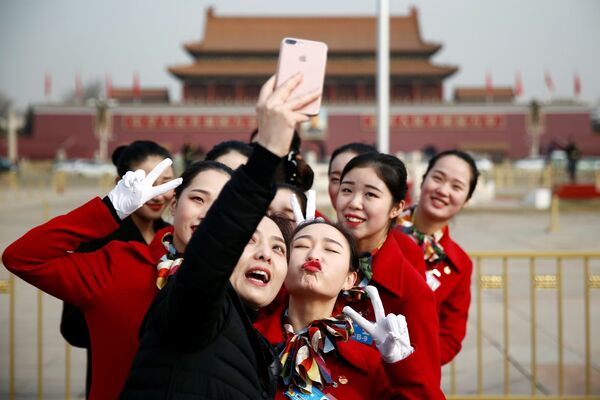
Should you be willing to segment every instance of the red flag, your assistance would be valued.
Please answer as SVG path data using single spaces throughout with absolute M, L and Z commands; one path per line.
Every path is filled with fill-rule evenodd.
M 577 98 L 580 95 L 581 91 L 581 81 L 580 76 L 577 72 L 574 77 L 574 93 Z
M 107 74 L 106 77 L 105 85 L 106 97 L 108 99 L 112 97 L 113 93 L 112 81 L 111 76 L 110 74 Z
M 492 75 L 490 71 L 487 71 L 485 79 L 485 81 L 486 97 L 491 98 L 493 95 L 493 88 Z
M 45 98 L 48 99 L 51 95 L 52 84 L 52 80 L 51 76 L 49 72 L 47 72 L 45 73 L 44 82 L 44 90 Z
M 515 96 L 521 96 L 523 93 L 523 84 L 521 72 L 517 72 L 515 80 Z
M 78 72 L 77 71 L 75 78 L 75 95 L 76 97 L 81 99 L 83 96 L 83 87 L 80 73 Z
M 132 96 L 134 99 L 140 97 L 140 82 L 139 73 L 135 72 L 133 77 Z
M 554 83 L 550 74 L 548 70 L 545 71 L 544 79 L 546 86 L 550 92 L 553 92 L 554 90 Z

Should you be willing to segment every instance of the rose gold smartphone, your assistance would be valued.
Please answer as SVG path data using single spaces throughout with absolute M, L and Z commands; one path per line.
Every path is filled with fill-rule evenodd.
M 303 80 L 294 91 L 293 96 L 297 96 L 302 95 L 316 89 L 323 89 L 327 57 L 327 45 L 323 42 L 294 38 L 284 38 L 281 43 L 276 78 L 276 87 L 280 86 L 284 82 L 298 72 L 302 72 L 303 76 Z M 319 96 L 316 100 L 308 104 L 299 111 L 310 116 L 318 115 L 322 96 Z

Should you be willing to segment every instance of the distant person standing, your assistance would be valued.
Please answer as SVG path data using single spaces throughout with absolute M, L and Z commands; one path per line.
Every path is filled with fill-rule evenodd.
M 568 144 L 563 148 L 566 154 L 567 160 L 567 172 L 569 176 L 570 183 L 576 183 L 576 179 L 577 167 L 578 162 L 581 157 L 581 151 L 576 144 L 574 140 L 570 137 Z

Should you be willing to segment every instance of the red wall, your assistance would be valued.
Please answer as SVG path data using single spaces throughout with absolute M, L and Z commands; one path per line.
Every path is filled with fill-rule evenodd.
M 392 118 L 406 112 L 418 115 L 496 115 L 501 121 L 500 125 L 490 128 L 469 127 L 462 129 L 454 127 L 436 128 L 420 126 L 416 128 L 392 126 L 390 133 L 390 152 L 420 150 L 430 144 L 439 149 L 456 147 L 469 149 L 476 148 L 504 148 L 504 154 L 511 158 L 521 158 L 527 156 L 529 149 L 529 137 L 526 132 L 526 107 L 510 106 L 496 109 L 484 106 L 459 106 L 445 105 L 437 108 L 415 106 L 391 112 Z M 194 118 L 208 118 L 221 114 L 229 108 L 187 107 L 183 110 L 175 106 L 145 107 L 131 107 L 127 109 L 114 109 L 113 126 L 113 137 L 109 144 L 109 155 L 115 147 L 139 139 L 154 140 L 176 153 L 187 139 L 207 151 L 220 141 L 233 139 L 247 141 L 256 124 L 250 107 L 232 109 L 227 115 L 237 118 L 230 126 L 180 126 L 173 123 L 168 127 L 132 128 L 123 121 L 127 115 L 151 115 L 184 116 Z M 21 157 L 32 159 L 54 159 L 59 148 L 64 147 L 67 158 L 93 158 L 99 142 L 94 133 L 94 118 L 93 109 L 60 107 L 49 110 L 42 107 L 35 112 L 33 133 L 31 137 L 20 137 L 18 150 Z M 592 134 L 589 111 L 581 107 L 565 111 L 548 109 L 545 113 L 545 131 L 541 138 L 542 149 L 553 139 L 564 142 L 571 136 L 582 149 L 585 156 L 600 155 L 600 135 Z M 364 122 L 364 116 L 375 117 L 372 107 L 359 108 L 353 107 L 354 112 L 332 107 L 328 113 L 328 134 L 325 140 L 325 149 L 327 154 L 340 145 L 354 141 L 372 143 L 376 141 L 375 127 Z M 0 154 L 6 154 L 6 137 L 0 143 Z

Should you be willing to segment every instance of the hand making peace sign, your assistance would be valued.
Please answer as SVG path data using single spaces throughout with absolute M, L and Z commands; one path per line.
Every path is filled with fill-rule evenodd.
M 352 319 L 370 335 L 373 339 L 384 360 L 389 363 L 393 363 L 401 360 L 413 353 L 414 349 L 411 345 L 406 320 L 404 316 L 400 314 L 396 315 L 391 313 L 386 316 L 377 288 L 373 286 L 368 285 L 365 289 L 372 303 L 376 321 L 371 323 L 349 306 L 345 306 L 343 310 L 344 314 Z

